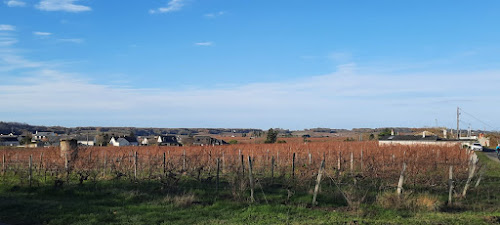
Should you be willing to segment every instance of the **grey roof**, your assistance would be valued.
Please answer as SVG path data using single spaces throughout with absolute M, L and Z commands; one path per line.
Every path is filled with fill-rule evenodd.
M 18 142 L 18 138 L 17 137 L 9 136 L 0 136 L 0 142 Z
M 117 139 L 122 138 L 128 141 L 129 143 L 138 142 L 136 138 L 135 137 L 125 136 L 123 137 L 115 137 L 115 140 L 119 140 Z
M 161 138 L 161 143 L 178 143 L 177 138 L 176 136 L 171 135 L 168 135 L 164 136 L 160 136 Z

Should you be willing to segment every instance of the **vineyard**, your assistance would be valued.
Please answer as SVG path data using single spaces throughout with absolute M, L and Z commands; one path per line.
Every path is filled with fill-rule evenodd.
M 41 148 L 31 149 L 9 148 L 0 149 L 1 164 L 0 183 L 0 219 L 12 223 L 44 223 L 65 224 L 77 222 L 83 217 L 87 220 L 93 220 L 98 215 L 101 221 L 112 223 L 173 224 L 199 223 L 206 224 L 208 219 L 214 223 L 234 223 L 247 224 L 256 219 L 264 224 L 298 222 L 322 223 L 324 219 L 336 215 L 335 221 L 351 222 L 355 219 L 340 212 L 362 213 L 364 219 L 377 218 L 371 222 L 407 223 L 392 216 L 382 221 L 375 215 L 385 215 L 392 210 L 398 210 L 397 215 L 407 215 L 399 218 L 403 219 L 416 212 L 439 212 L 444 219 L 432 220 L 439 223 L 452 223 L 458 219 L 447 211 L 468 211 L 498 213 L 499 192 L 498 173 L 487 168 L 499 168 L 496 162 L 488 162 L 483 156 L 459 147 L 417 146 L 378 146 L 377 142 L 355 142 L 333 141 L 329 142 L 294 142 L 279 144 L 246 144 L 218 146 L 165 147 L 153 146 L 127 147 L 78 147 L 76 151 L 65 152 L 58 148 Z M 471 215 L 462 219 L 470 220 L 485 221 L 482 216 Z M 258 213 L 246 211 L 253 209 L 263 209 Z M 309 213 L 321 214 L 316 217 L 307 217 Z M 421 221 L 421 217 L 414 217 L 415 224 Z M 140 222 L 130 222 L 139 217 Z M 497 220 L 495 216 L 487 219 Z M 152 213 L 156 216 L 145 216 Z M 339 210 L 337 214 L 330 213 Z
M 468 179 L 471 153 L 456 147 L 397 146 L 379 147 L 376 142 L 321 142 L 319 143 L 306 143 L 214 146 L 194 147 L 80 147 L 75 156 L 61 155 L 59 148 L 13 149 L 0 150 L 2 158 L 2 177 L 9 176 L 9 181 L 21 186 L 30 186 L 34 187 L 49 183 L 62 186 L 74 184 L 81 185 L 103 181 L 129 180 L 131 182 L 157 182 L 162 191 L 169 193 L 183 193 L 198 189 L 208 190 L 223 195 L 229 193 L 231 197 L 240 201 L 266 201 L 266 189 L 277 188 L 293 193 L 309 192 L 322 179 L 324 184 L 332 188 L 323 188 L 320 196 L 329 191 L 348 189 L 337 194 L 352 207 L 367 200 L 375 189 L 380 192 L 396 189 L 404 167 L 404 181 L 401 192 L 435 191 L 447 194 L 451 172 L 453 181 L 460 187 Z M 322 198 L 314 201 L 322 204 Z M 317 178 L 320 172 L 323 178 Z

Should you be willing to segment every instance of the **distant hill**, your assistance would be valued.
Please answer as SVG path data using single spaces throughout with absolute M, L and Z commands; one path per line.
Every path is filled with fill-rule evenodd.
M 189 135 L 206 134 L 238 133 L 262 132 L 262 129 L 248 129 L 226 128 L 147 128 L 125 127 L 74 127 L 70 128 L 58 126 L 44 126 L 30 125 L 25 123 L 11 122 L 4 122 L 0 121 L 0 134 L 7 134 L 12 133 L 20 135 L 26 132 L 34 133 L 37 131 L 50 131 L 59 134 L 89 134 L 91 135 L 104 133 L 116 135 L 128 135 L 132 132 L 137 136 L 147 136 L 167 134 Z

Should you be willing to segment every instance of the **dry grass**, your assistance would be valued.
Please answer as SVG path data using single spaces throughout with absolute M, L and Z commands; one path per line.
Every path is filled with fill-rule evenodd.
M 439 201 L 438 197 L 427 193 L 419 194 L 415 195 L 409 194 L 403 194 L 399 196 L 394 192 L 385 192 L 377 195 L 377 204 L 382 207 L 386 209 L 401 209 L 413 211 L 421 211 L 430 212 L 437 211 L 442 203 Z
M 177 195 L 173 197 L 171 196 L 167 196 L 163 198 L 162 202 L 168 204 L 173 204 L 177 207 L 181 207 L 183 208 L 188 207 L 197 202 L 197 198 L 196 198 L 195 194 L 191 193 L 185 193 L 187 194 Z

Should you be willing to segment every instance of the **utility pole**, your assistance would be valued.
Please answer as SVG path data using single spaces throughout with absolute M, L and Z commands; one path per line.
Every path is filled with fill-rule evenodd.
M 461 108 L 457 107 L 457 139 L 460 139 L 460 132 L 459 123 L 460 109 Z

